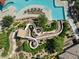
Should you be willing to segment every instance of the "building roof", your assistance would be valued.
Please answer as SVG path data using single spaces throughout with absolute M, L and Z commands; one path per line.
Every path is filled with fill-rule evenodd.
M 18 31 L 17 36 L 22 38 L 26 38 L 27 35 L 28 37 L 28 32 L 27 31 L 22 29 L 18 29 Z
M 63 59 L 79 59 L 79 44 L 76 45 L 72 47 L 67 50 L 65 50 L 67 51 L 62 54 L 58 56 L 60 57 L 58 58 Z

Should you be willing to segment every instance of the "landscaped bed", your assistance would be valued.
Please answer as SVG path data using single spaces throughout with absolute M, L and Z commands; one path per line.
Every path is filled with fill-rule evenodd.
M 34 24 L 38 27 L 42 27 L 44 32 L 56 30 L 58 26 L 57 21 L 50 21 L 52 22 L 49 26 L 48 22 L 48 18 L 44 15 L 43 14 L 39 16 L 35 19 L 34 20 Z
M 4 50 L 2 54 L 2 56 L 6 56 L 8 53 L 10 45 L 9 44 L 9 34 L 5 32 L 1 32 L 3 33 L 0 33 L 0 48 L 4 48 Z
M 5 16 L 2 21 L 2 25 L 3 29 L 1 33 L 0 31 L 0 46 L 1 50 L 3 47 L 4 49 L 2 53 L 2 56 L 7 56 L 9 51 L 10 46 L 9 41 L 9 37 L 10 33 L 18 29 L 19 28 L 23 28 L 23 30 L 26 25 L 26 23 L 24 22 L 14 22 L 12 17 L 10 16 Z
M 36 54 L 37 53 L 41 51 L 43 50 L 41 49 L 45 49 L 45 45 L 47 44 L 42 44 L 37 47 L 36 49 L 31 49 L 28 42 L 26 41 L 25 41 L 22 46 L 22 50 L 27 52 Z

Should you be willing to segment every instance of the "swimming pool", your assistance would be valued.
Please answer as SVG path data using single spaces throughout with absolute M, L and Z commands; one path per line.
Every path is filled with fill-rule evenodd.
M 6 8 L 10 6 L 11 5 L 15 6 L 17 10 L 18 11 L 25 7 L 29 6 L 30 5 L 42 5 L 47 9 L 53 11 L 51 12 L 52 16 L 52 19 L 55 20 L 61 20 L 65 19 L 64 12 L 64 7 L 60 7 L 62 6 L 58 7 L 55 5 L 55 0 L 6 0 L 6 4 L 8 2 L 14 2 L 9 4 L 8 4 L 3 8 Z

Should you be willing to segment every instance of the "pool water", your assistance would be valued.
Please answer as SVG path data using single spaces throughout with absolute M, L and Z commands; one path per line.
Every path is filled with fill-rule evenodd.
M 6 8 L 10 6 L 11 5 L 15 6 L 17 10 L 18 11 L 25 7 L 29 6 L 30 5 L 42 5 L 47 9 L 53 11 L 51 12 L 52 16 L 52 19 L 55 20 L 63 20 L 65 18 L 64 15 L 64 8 L 60 6 L 59 7 L 55 5 L 55 0 L 6 0 L 6 1 L 5 5 L 7 2 L 14 2 L 6 5 L 5 6 L 4 8 Z
M 2 10 L 3 6 L 1 4 L 0 6 L 0 10 Z

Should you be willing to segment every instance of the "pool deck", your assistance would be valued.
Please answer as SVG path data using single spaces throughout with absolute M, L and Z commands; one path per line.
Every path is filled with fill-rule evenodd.
M 16 10 L 15 7 L 11 6 L 7 9 L 5 11 L 4 9 L 1 13 L 0 11 L 0 20 L 1 20 L 3 16 L 8 15 L 12 15 L 12 17 L 15 13 L 17 17 L 15 18 L 20 18 L 21 15 L 21 19 L 23 14 L 21 13 L 23 13 L 25 9 L 33 7 L 35 7 L 33 6 L 30 7 L 30 6 L 26 8 L 27 7 L 24 8 L 16 14 L 15 11 Z M 55 6 L 59 8 L 63 7 L 64 11 L 63 12 L 65 19 L 67 19 L 67 15 L 68 7 L 68 2 L 67 1 L 55 0 Z M 39 7 L 40 9 L 41 7 L 48 18 L 50 20 L 52 20 L 51 11 L 49 10 L 44 10 L 43 8 L 45 7 L 41 6 L 35 6 L 37 8 Z M 29 16 L 27 17 L 32 16 L 38 17 L 37 16 L 39 15 L 33 15 L 33 14 L 28 16 L 28 14 L 24 15 L 23 17 Z M 14 11 L 11 11 L 12 10 Z
M 38 8 L 42 9 L 42 12 L 45 13 L 46 17 L 51 20 L 52 20 L 51 13 L 51 11 L 49 10 L 44 9 L 44 7 L 39 5 L 31 5 L 33 6 L 29 6 L 24 8 L 16 14 L 16 19 L 20 19 L 31 17 L 38 17 L 40 15 L 38 14 L 27 14 L 29 13 L 24 14 L 24 10 L 25 11 L 28 9 L 34 8 Z M 28 17 L 26 17 L 26 16 L 27 16 Z
M 22 19 L 22 17 L 19 16 L 22 16 L 27 18 L 28 17 L 28 14 L 25 15 L 23 15 L 23 13 L 26 10 L 31 8 L 40 8 L 43 9 L 43 11 L 49 20 L 52 20 L 51 11 L 50 10 L 44 10 L 44 7 L 39 5 L 32 5 L 32 6 L 29 6 L 22 9 L 22 10 L 17 13 L 17 15 L 16 15 L 16 19 Z M 64 18 L 67 19 L 68 3 L 67 1 L 55 0 L 55 7 L 60 8 L 62 7 L 63 9 Z M 33 15 L 33 14 L 29 15 L 31 17 L 33 16 L 33 17 L 35 16 L 36 18 L 39 15 L 35 14 Z M 27 17 L 26 16 L 27 16 Z

